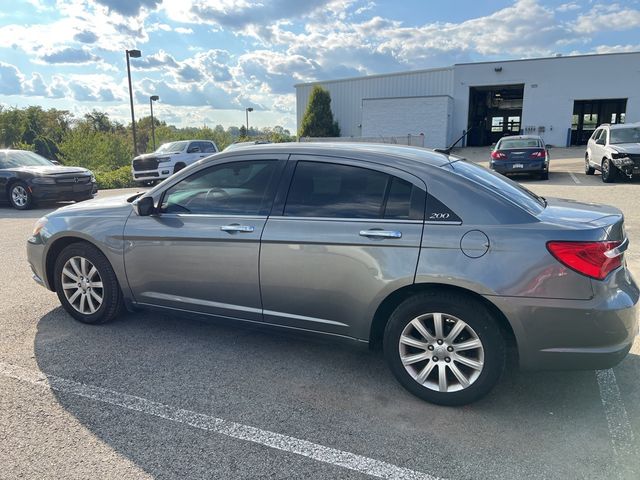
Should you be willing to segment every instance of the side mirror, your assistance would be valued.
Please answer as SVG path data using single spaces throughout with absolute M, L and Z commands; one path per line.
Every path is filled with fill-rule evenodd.
M 139 199 L 133 203 L 133 207 L 135 211 L 138 216 L 149 216 L 155 212 L 154 202 L 152 197 L 144 197 L 144 196 Z
M 51 163 L 57 166 L 59 166 L 62 164 L 59 161 L 55 160 L 51 160 Z

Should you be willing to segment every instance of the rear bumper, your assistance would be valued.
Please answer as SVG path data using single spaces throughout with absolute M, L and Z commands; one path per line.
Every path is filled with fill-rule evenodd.
M 548 164 L 541 160 L 537 161 L 509 162 L 499 161 L 501 162 L 492 161 L 490 163 L 490 168 L 499 173 L 505 174 L 506 173 L 520 173 L 543 172 L 548 169 Z M 520 167 L 514 167 L 514 165 L 523 165 Z
M 98 189 L 96 183 L 89 183 L 87 184 L 55 185 L 31 185 L 30 187 L 33 198 L 37 202 L 82 200 L 90 198 L 97 193 Z
M 516 337 L 521 368 L 528 370 L 585 370 L 609 368 L 619 363 L 628 353 L 638 333 L 638 306 L 639 290 L 627 269 L 619 269 L 604 285 L 594 286 L 595 296 L 590 300 L 541 299 L 517 297 L 486 297 L 503 312 L 509 321 Z

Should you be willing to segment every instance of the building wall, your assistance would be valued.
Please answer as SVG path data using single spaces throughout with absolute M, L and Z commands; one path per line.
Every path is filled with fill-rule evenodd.
M 299 130 L 304 113 L 307 107 L 309 96 L 314 85 L 320 85 L 331 93 L 333 117 L 339 122 L 342 136 L 362 137 L 362 115 L 363 99 L 397 97 L 410 97 L 440 95 L 451 95 L 453 88 L 453 68 L 444 68 L 365 77 L 352 79 L 318 82 L 296 85 L 297 126 Z M 398 133 L 404 135 L 417 132 L 404 131 Z
M 448 139 L 448 121 L 452 114 L 453 99 L 449 96 L 429 96 L 425 97 L 411 97 L 363 99 L 362 106 L 362 137 L 381 137 L 400 136 L 409 134 L 416 135 L 425 134 L 424 144 L 431 147 L 446 148 Z
M 469 87 L 492 85 L 524 84 L 522 128 L 545 126 L 544 138 L 546 143 L 558 146 L 566 146 L 568 130 L 571 126 L 574 100 L 621 98 L 627 98 L 626 123 L 640 121 L 640 53 L 596 55 L 470 64 L 459 64 L 454 66 L 454 118 L 452 136 L 458 138 L 468 126 Z M 494 71 L 501 66 L 503 71 Z
M 342 136 L 362 136 L 364 102 L 374 98 L 402 97 L 453 96 L 452 116 L 448 118 L 439 116 L 437 121 L 450 123 L 447 134 L 447 143 L 451 143 L 463 134 L 468 125 L 469 87 L 476 86 L 524 84 L 522 127 L 545 127 L 544 137 L 546 142 L 553 145 L 564 146 L 567 140 L 567 132 L 571 125 L 574 100 L 627 98 L 626 123 L 640 122 L 640 52 L 632 53 L 559 57 L 511 61 L 465 64 L 458 64 L 452 67 L 296 85 L 297 97 L 297 124 L 299 129 L 313 85 L 321 85 L 331 93 L 333 113 L 341 128 Z M 406 121 L 394 115 L 394 130 L 402 130 Z M 404 135 L 415 132 L 402 131 L 396 133 Z M 498 67 L 503 67 L 500 72 L 494 71 Z

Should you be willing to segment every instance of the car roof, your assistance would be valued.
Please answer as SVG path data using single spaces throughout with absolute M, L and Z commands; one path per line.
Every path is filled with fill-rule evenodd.
M 230 154 L 236 152 L 267 153 L 280 154 L 321 155 L 351 158 L 365 158 L 375 156 L 383 156 L 389 159 L 389 164 L 412 162 L 434 166 L 441 166 L 450 162 L 448 155 L 426 148 L 389 144 L 342 142 L 286 142 L 278 143 L 249 145 L 237 150 L 230 150 Z
M 541 137 L 537 135 L 514 135 L 512 136 L 507 136 L 500 138 L 500 140 L 519 139 L 536 139 L 542 141 Z

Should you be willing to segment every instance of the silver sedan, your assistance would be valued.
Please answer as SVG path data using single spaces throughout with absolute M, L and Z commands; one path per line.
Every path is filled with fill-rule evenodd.
M 115 318 L 121 311 L 147 307 L 317 333 L 383 346 L 388 365 L 400 383 L 414 394 L 430 402 L 451 405 L 467 404 L 488 393 L 498 380 L 507 361 L 516 361 L 525 369 L 593 369 L 613 366 L 625 357 L 638 330 L 635 306 L 640 293 L 623 259 L 628 243 L 621 212 L 611 207 L 536 196 L 518 184 L 466 160 L 423 149 L 385 145 L 296 143 L 242 147 L 198 161 L 149 191 L 130 197 L 95 200 L 62 208 L 39 220 L 28 243 L 28 257 L 36 281 L 57 293 L 63 307 L 80 322 L 99 324 Z M 512 348 L 518 358 L 506 354 Z

